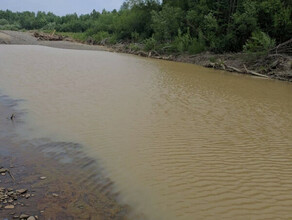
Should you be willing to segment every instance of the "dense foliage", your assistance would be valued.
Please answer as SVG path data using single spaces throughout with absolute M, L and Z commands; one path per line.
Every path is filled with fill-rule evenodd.
M 208 50 L 219 53 L 226 52 L 250 51 L 254 52 L 269 49 L 273 46 L 289 39 L 292 35 L 292 5 L 290 0 L 168 0 L 161 2 L 157 0 L 126 0 L 121 7 L 119 11 L 114 10 L 110 12 L 103 10 L 101 13 L 94 10 L 89 14 L 83 15 L 71 14 L 64 16 L 57 16 L 52 13 L 38 12 L 22 12 L 0 11 L 0 29 L 7 29 L 16 30 L 23 29 L 27 30 L 40 29 L 46 31 L 55 30 L 59 32 L 70 32 L 70 35 L 80 40 L 98 44 L 102 42 L 112 44 L 119 42 L 124 42 L 141 43 L 145 46 L 144 50 L 162 50 L 165 52 L 187 52 L 193 54 Z

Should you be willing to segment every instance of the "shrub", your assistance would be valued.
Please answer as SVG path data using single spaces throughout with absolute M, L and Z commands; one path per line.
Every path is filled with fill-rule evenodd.
M 146 39 L 144 42 L 144 50 L 148 51 L 155 50 L 157 45 L 157 41 L 153 38 L 155 37 L 153 37 Z
M 5 19 L 1 18 L 3 19 L 0 19 L 0 26 L 7 25 L 10 23 Z
M 4 25 L 0 25 L 0 30 L 11 30 L 15 31 L 20 30 L 20 26 L 17 24 L 8 24 Z
M 173 45 L 176 50 L 177 51 L 181 53 L 182 53 L 188 50 L 189 47 L 193 39 L 192 39 L 189 32 L 189 29 L 187 33 L 183 34 L 182 33 L 180 29 L 178 31 L 178 35 L 173 42 Z
M 118 36 L 116 35 L 118 34 L 113 34 L 109 37 L 108 42 L 108 43 L 112 45 L 117 43 Z
M 195 38 L 193 39 L 192 40 L 192 41 L 188 49 L 188 52 L 191 54 L 197 54 L 202 52 L 205 51 L 206 47 L 205 46 L 205 41 L 199 38 L 197 38 L 199 39 Z
M 260 31 L 255 31 L 257 32 L 253 32 L 251 37 L 246 43 L 243 47 L 244 52 L 251 53 L 256 53 L 267 54 L 271 48 L 272 49 L 275 45 L 275 40 L 271 38 L 266 34 L 265 33 Z
M 109 40 L 110 36 L 110 35 L 109 33 L 104 31 L 102 31 L 98 32 L 97 34 L 95 34 L 92 36 L 94 43 L 98 44 L 103 43 L 104 43 L 103 41 Z
M 139 51 L 140 49 L 139 45 L 135 44 L 136 43 L 131 43 L 129 47 L 131 50 L 135 51 Z
M 132 32 L 131 34 L 131 38 L 133 42 L 137 42 L 139 39 L 139 33 L 135 32 Z
M 174 51 L 182 53 L 187 52 L 191 54 L 196 54 L 201 52 L 205 50 L 205 41 L 202 32 L 200 31 L 198 35 L 198 38 L 192 38 L 190 34 L 189 29 L 184 35 L 179 29 L 178 34 L 178 35 L 175 39 L 172 44 L 172 48 Z

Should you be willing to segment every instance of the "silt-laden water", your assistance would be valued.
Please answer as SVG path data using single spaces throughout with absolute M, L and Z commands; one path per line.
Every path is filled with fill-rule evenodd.
M 54 140 L 71 141 L 84 145 L 88 155 L 95 158 L 104 168 L 108 176 L 114 183 L 115 190 L 119 193 L 121 201 L 132 206 L 135 214 L 148 219 L 261 219 L 292 218 L 292 87 L 291 83 L 268 80 L 207 69 L 195 65 L 141 58 L 132 56 L 99 51 L 88 51 L 66 50 L 37 46 L 9 46 L 0 46 L 0 87 L 2 92 L 14 98 L 24 99 L 20 106 L 28 112 L 26 119 L 26 129 L 18 131 L 28 137 L 46 137 Z

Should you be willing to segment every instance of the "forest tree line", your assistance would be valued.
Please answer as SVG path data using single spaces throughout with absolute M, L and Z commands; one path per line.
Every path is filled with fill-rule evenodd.
M 290 39 L 292 35 L 292 5 L 291 0 L 165 0 L 161 2 L 157 0 L 126 0 L 118 10 L 98 12 L 94 10 L 89 14 L 79 15 L 75 13 L 62 16 L 58 16 L 50 12 L 16 12 L 0 10 L 0 29 L 19 30 L 35 30 L 65 32 L 81 41 L 97 44 L 104 42 L 108 44 L 115 44 L 119 42 L 128 42 L 134 45 L 139 43 L 144 45 L 145 50 L 155 50 L 167 52 L 175 52 L 195 54 L 205 51 L 211 51 L 217 53 L 246 51 L 253 52 L 265 52 L 277 45 Z

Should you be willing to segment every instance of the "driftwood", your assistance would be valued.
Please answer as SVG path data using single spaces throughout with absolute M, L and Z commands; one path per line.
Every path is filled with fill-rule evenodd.
M 157 51 L 153 50 L 151 52 L 156 56 L 161 57 L 161 56 Z
M 60 41 L 64 40 L 64 37 L 59 35 L 49 34 L 44 33 L 34 32 L 34 38 L 35 36 L 38 40 L 53 41 Z
M 215 68 L 216 67 L 216 63 L 209 62 L 208 64 L 204 65 L 204 67 L 211 68 Z
M 147 57 L 148 55 L 146 52 L 142 51 L 137 51 L 136 54 L 140 56 Z
M 170 55 L 166 57 L 162 57 L 162 59 L 167 60 L 172 60 L 172 55 Z
M 278 45 L 269 51 L 269 53 L 281 54 L 285 54 L 292 55 L 292 38 L 290 39 L 289 40 Z
M 51 35 L 52 37 L 53 35 L 54 37 L 56 30 L 54 30 Z
M 244 65 L 243 64 L 245 71 L 243 71 L 239 69 L 232 66 L 229 66 L 224 63 L 212 63 L 210 62 L 209 64 L 205 65 L 205 67 L 221 69 L 232 72 L 242 73 L 246 73 L 260 77 L 269 78 L 267 75 L 265 75 L 258 73 L 254 71 L 248 70 L 246 66 Z
M 232 72 L 244 73 L 242 72 L 245 72 L 237 68 L 231 66 L 227 66 L 226 64 L 227 70 L 228 70 Z
M 195 55 L 192 55 L 188 57 L 190 58 L 194 58 L 198 56 L 196 53 Z
M 258 77 L 270 78 L 268 76 L 255 72 L 247 69 L 245 65 L 243 65 L 246 72 L 247 73 L 252 74 L 250 75 L 260 76 Z

